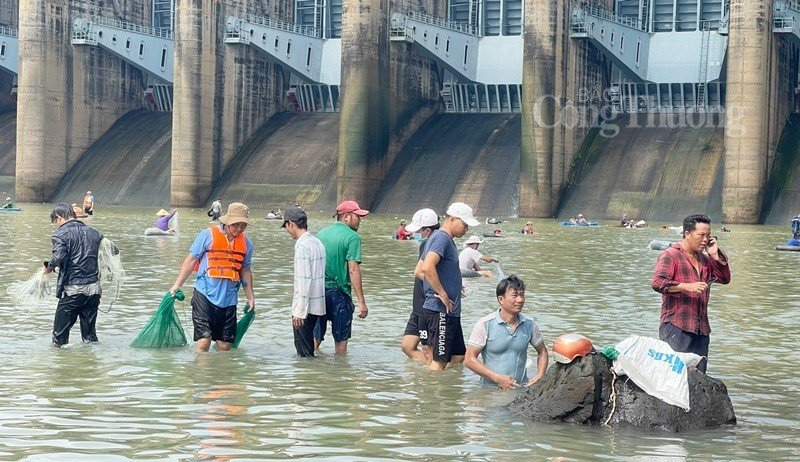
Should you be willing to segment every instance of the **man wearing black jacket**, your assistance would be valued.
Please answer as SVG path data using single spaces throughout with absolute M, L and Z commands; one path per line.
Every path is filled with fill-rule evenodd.
M 97 342 L 95 327 L 101 294 L 98 260 L 100 242 L 103 238 L 102 234 L 94 229 L 75 219 L 75 213 L 68 203 L 56 203 L 50 217 L 52 222 L 57 226 L 52 235 L 53 250 L 51 260 L 45 263 L 45 274 L 51 273 L 54 268 L 59 268 L 56 295 L 59 300 L 55 315 L 53 333 L 53 345 L 60 347 L 68 343 L 70 330 L 79 316 L 82 341 Z

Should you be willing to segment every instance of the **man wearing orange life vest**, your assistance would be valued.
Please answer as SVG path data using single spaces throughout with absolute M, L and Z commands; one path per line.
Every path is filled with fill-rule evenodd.
M 181 267 L 177 280 L 170 290 L 171 294 L 180 288 L 193 271 L 198 272 L 191 301 L 194 330 L 197 352 L 208 352 L 212 341 L 216 342 L 217 350 L 229 350 L 235 339 L 237 322 L 236 316 L 239 286 L 243 286 L 248 305 L 255 310 L 255 298 L 252 284 L 251 261 L 253 247 L 249 239 L 244 233 L 247 225 L 251 223 L 247 206 L 241 203 L 230 203 L 227 214 L 219 218 L 220 223 L 200 232 L 197 236 L 189 252 Z

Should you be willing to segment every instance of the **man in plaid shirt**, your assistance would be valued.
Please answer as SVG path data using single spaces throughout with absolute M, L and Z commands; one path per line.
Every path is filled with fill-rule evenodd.
M 683 224 L 683 240 L 673 244 L 661 254 L 657 262 L 651 283 L 654 290 L 662 294 L 662 306 L 659 333 L 660 339 L 670 345 L 676 352 L 690 352 L 705 357 L 698 365 L 699 371 L 706 372 L 710 330 L 707 311 L 710 292 L 710 284 L 714 283 L 729 284 L 731 276 L 727 258 L 719 248 L 716 238 L 711 236 L 710 218 L 702 213 L 685 217 Z

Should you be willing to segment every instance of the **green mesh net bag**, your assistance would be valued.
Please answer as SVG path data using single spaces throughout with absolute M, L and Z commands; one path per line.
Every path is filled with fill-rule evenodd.
M 179 347 L 187 345 L 187 340 L 183 329 L 174 306 L 175 300 L 183 301 L 185 297 L 184 293 L 178 289 L 173 296 L 168 291 L 164 296 L 158 309 L 136 339 L 131 343 L 131 347 L 136 348 L 164 348 Z
M 237 349 L 244 335 L 252 323 L 255 316 L 255 311 L 251 309 L 247 304 L 244 309 L 244 314 L 239 320 L 237 324 L 237 328 L 236 333 L 235 340 L 232 347 Z

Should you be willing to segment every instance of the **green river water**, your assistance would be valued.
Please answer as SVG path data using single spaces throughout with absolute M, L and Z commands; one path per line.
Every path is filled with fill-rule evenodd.
M 302 359 L 295 356 L 290 321 L 293 242 L 276 221 L 263 221 L 264 211 L 247 231 L 255 246 L 253 265 L 258 313 L 239 350 L 197 355 L 191 346 L 172 350 L 134 350 L 128 347 L 172 283 L 196 233 L 209 224 L 202 210 L 181 210 L 179 238 L 143 236 L 143 230 L 154 223 L 156 210 L 137 208 L 101 208 L 90 223 L 118 244 L 128 276 L 118 302 L 97 320 L 100 345 L 79 344 L 79 326 L 73 327 L 71 348 L 55 349 L 50 344 L 55 299 L 49 306 L 15 306 L 4 291 L 0 291 L 0 322 L 4 339 L 0 357 L 0 460 L 62 461 L 125 460 L 240 460 L 302 458 L 346 460 L 422 460 L 452 458 L 475 460 L 698 460 L 800 460 L 800 390 L 798 342 L 800 295 L 797 279 L 800 253 L 774 251 L 775 244 L 785 244 L 789 227 L 730 226 L 732 233 L 718 233 L 721 246 L 730 256 L 734 281 L 728 286 L 714 285 L 709 310 L 713 332 L 708 373 L 726 382 L 739 422 L 737 427 L 687 434 L 524 422 L 507 414 L 502 406 L 516 394 L 479 385 L 476 374 L 460 366 L 433 376 L 401 354 L 399 342 L 410 311 L 413 266 L 417 255 L 417 244 L 389 239 L 398 222 L 391 216 L 371 216 L 362 222 L 364 286 L 370 313 L 366 320 L 355 320 L 349 355 L 335 358 L 328 339 L 319 358 Z M 658 252 L 646 248 L 652 239 L 664 239 L 657 226 L 633 231 L 606 226 L 595 229 L 561 229 L 555 221 L 535 220 L 538 238 L 512 234 L 508 238 L 487 240 L 480 250 L 501 260 L 504 273 L 521 275 L 529 287 L 525 313 L 535 317 L 549 347 L 559 334 L 574 331 L 588 335 L 598 347 L 610 346 L 632 334 L 657 336 L 660 296 L 648 286 Z M 6 282 L 26 280 L 50 254 L 49 205 L 23 205 L 24 212 L 0 214 L 0 278 Z M 477 319 L 495 308 L 494 282 L 466 280 L 463 327 L 467 337 Z M 188 336 L 192 335 L 188 301 L 175 304 Z M 312 214 L 311 230 L 316 231 L 332 220 L 323 213 Z M 517 232 L 525 221 L 514 220 L 502 228 Z M 191 295 L 191 281 L 183 287 Z

